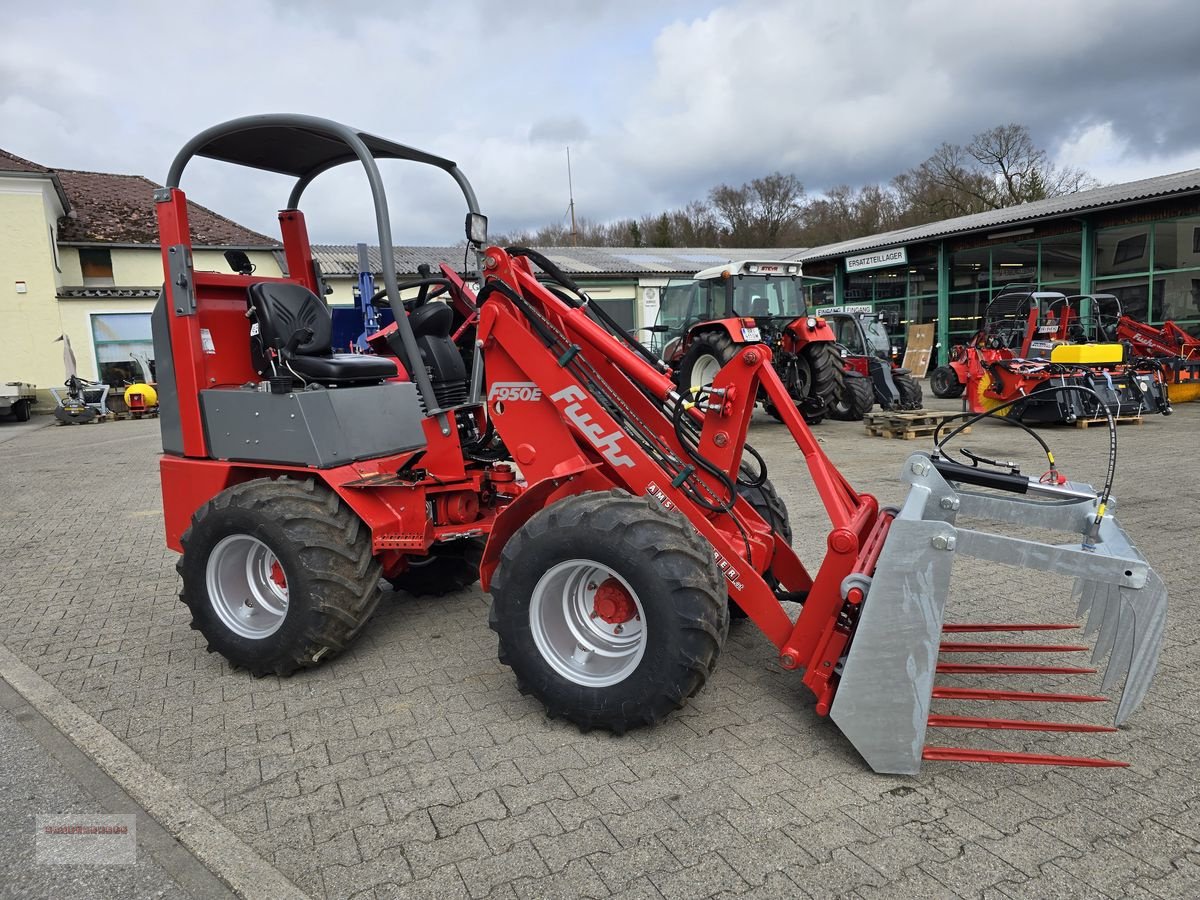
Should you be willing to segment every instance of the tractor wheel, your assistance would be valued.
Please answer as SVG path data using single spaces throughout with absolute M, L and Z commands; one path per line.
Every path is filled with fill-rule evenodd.
M 739 349 L 727 333 L 720 331 L 707 331 L 696 335 L 691 345 L 681 360 L 675 372 L 675 381 L 677 390 L 684 395 L 694 387 L 711 384 L 716 375 L 725 364 L 735 356 Z
M 818 342 L 807 345 L 801 353 L 801 358 L 808 361 L 811 376 L 808 395 L 819 398 L 830 405 L 841 391 L 844 374 L 844 367 L 836 344 L 832 342 Z
M 863 417 L 874 406 L 874 389 L 869 379 L 854 372 L 845 372 L 842 391 L 829 406 L 829 414 L 832 419 L 844 421 L 860 421 Z
M 373 557 L 370 530 L 336 494 L 310 480 L 255 479 L 226 489 L 198 509 L 182 539 L 184 551 L 176 567 L 183 579 L 182 601 L 192 610 L 192 627 L 204 634 L 210 652 L 220 652 L 226 659 L 256 675 L 286 675 L 336 655 L 350 644 L 380 601 L 380 563 Z
M 479 567 L 484 551 L 485 541 L 479 537 L 435 544 L 427 556 L 410 556 L 407 560 L 408 568 L 396 575 L 385 579 L 394 590 L 408 593 L 414 596 L 442 596 L 464 590 L 479 581 Z
M 736 485 L 738 492 L 772 528 L 780 536 L 790 545 L 792 541 L 792 533 L 787 506 L 768 478 L 761 486 Z M 748 615 L 730 598 L 728 604 L 731 619 L 744 619 Z M 773 584 L 772 577 L 768 574 L 767 579 L 769 584 Z
M 729 628 L 725 585 L 713 559 L 711 547 L 679 512 L 665 510 L 651 500 L 609 490 L 564 498 L 532 516 L 505 544 L 493 582 L 490 626 L 499 636 L 499 660 L 513 669 L 519 690 L 540 699 L 551 717 L 565 717 L 584 730 L 601 727 L 620 734 L 633 727 L 655 724 L 700 690 L 716 663 Z
M 923 408 L 923 394 L 919 383 L 907 372 L 902 374 L 893 372 L 893 376 L 899 395 L 898 407 L 902 409 L 915 410 Z
M 16 421 L 21 422 L 25 422 L 29 421 L 31 417 L 30 406 L 29 402 L 25 400 L 18 400 L 12 406 L 11 411 Z
M 950 366 L 941 366 L 934 369 L 929 378 L 931 390 L 936 397 L 944 399 L 951 399 L 959 397 L 964 393 L 965 385 L 958 378 L 957 372 Z

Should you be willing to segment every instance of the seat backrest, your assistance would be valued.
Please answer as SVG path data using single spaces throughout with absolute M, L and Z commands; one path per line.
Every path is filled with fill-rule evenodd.
M 754 297 L 752 303 L 751 316 L 756 318 L 767 317 L 771 315 L 770 304 L 769 298 L 763 297 Z
M 284 282 L 262 282 L 251 285 L 247 291 L 259 327 L 260 337 L 264 344 L 277 350 L 286 347 L 293 334 L 302 329 L 312 329 L 312 338 L 297 345 L 296 355 L 319 356 L 331 353 L 332 313 L 321 298 L 303 286 Z

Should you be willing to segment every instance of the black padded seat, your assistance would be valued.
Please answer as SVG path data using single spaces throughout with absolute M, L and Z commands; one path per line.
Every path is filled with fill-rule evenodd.
M 332 354 L 328 356 L 294 356 L 288 362 L 294 373 L 305 379 L 322 383 L 337 384 L 376 382 L 389 378 L 394 378 L 398 373 L 396 364 L 390 358 L 361 354 Z
M 249 286 L 248 295 L 259 329 L 258 339 L 264 346 L 276 350 L 285 366 L 299 379 L 334 386 L 350 386 L 375 383 L 398 376 L 398 367 L 390 358 L 355 354 L 335 354 L 331 353 L 332 315 L 324 301 L 305 287 L 292 283 L 262 282 Z M 304 333 L 294 347 L 290 346 L 298 332 L 310 333 L 305 340 Z

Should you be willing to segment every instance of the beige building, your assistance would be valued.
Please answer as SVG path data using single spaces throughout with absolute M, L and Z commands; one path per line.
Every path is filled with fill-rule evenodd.
M 38 386 L 42 412 L 51 408 L 49 389 L 64 383 L 63 344 L 56 340 L 64 334 L 70 339 L 80 377 L 118 385 L 140 377 L 134 354 L 153 360 L 149 318 L 163 279 L 152 193 L 159 186 L 141 176 L 51 169 L 0 150 L 0 382 L 25 381 Z M 222 254 L 225 249 L 244 249 L 263 275 L 281 274 L 273 252 L 278 242 L 241 226 L 193 202 L 189 206 L 197 269 L 229 271 Z

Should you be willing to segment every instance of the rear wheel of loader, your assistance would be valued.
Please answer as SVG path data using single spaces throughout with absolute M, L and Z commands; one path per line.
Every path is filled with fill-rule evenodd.
M 933 370 L 929 377 L 930 385 L 932 391 L 936 397 L 944 399 L 952 399 L 961 396 L 966 386 L 959 380 L 956 372 L 951 366 L 941 366 Z
M 772 528 L 775 533 L 779 535 L 790 545 L 792 541 L 792 533 L 787 506 L 768 478 L 761 486 L 750 486 L 739 483 L 737 487 L 739 493 Z M 731 619 L 745 619 L 747 615 L 730 597 L 728 604 Z M 772 574 L 767 573 L 766 578 L 769 585 L 775 586 Z
M 832 419 L 844 421 L 859 421 L 874 406 L 874 389 L 869 379 L 854 372 L 845 372 L 842 391 L 829 406 L 829 414 Z
M 192 612 L 192 627 L 204 634 L 210 650 L 257 675 L 286 675 L 336 655 L 349 645 L 380 601 L 380 564 L 373 558 L 370 530 L 335 494 L 311 481 L 256 479 L 224 490 L 197 511 L 182 538 L 183 553 L 176 567 L 184 581 L 180 598 Z
M 408 568 L 399 574 L 385 579 L 394 590 L 406 592 L 415 596 L 442 596 L 463 590 L 475 584 L 479 579 L 479 567 L 486 543 L 480 537 L 436 544 L 426 556 L 410 556 L 407 561 Z
M 899 394 L 898 406 L 902 409 L 916 410 L 923 408 L 923 393 L 919 383 L 909 373 L 899 374 L 893 373 L 893 379 Z
M 567 718 L 584 730 L 602 728 L 621 733 L 632 727 L 655 724 L 700 690 L 719 657 L 729 626 L 725 584 L 714 562 L 711 547 L 679 512 L 665 510 L 652 501 L 614 490 L 567 497 L 536 513 L 508 540 L 492 583 L 491 627 L 499 636 L 499 660 L 513 669 L 520 690 L 541 700 L 550 716 Z
M 690 347 L 681 360 L 675 374 L 676 389 L 684 395 L 693 388 L 711 384 L 717 374 L 724 365 L 735 356 L 739 349 L 727 333 L 720 331 L 707 331 L 696 335 Z

